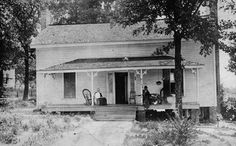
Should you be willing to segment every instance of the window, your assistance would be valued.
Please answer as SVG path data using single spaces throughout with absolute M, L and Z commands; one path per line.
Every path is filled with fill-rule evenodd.
M 75 98 L 75 88 L 76 90 L 75 83 L 75 73 L 64 73 L 64 98 Z

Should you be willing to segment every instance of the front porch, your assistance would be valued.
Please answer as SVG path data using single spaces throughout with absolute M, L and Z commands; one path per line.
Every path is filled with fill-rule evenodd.
M 148 110 L 162 111 L 175 109 L 175 97 L 174 92 L 175 88 L 174 71 L 173 73 L 174 65 L 173 57 L 167 56 L 150 56 L 148 57 L 100 58 L 96 59 L 79 59 L 54 66 L 38 71 L 38 79 L 43 81 L 37 91 L 40 95 L 37 101 L 37 105 L 46 105 L 44 111 L 51 112 L 83 112 L 83 111 L 95 113 L 95 119 L 105 119 L 109 120 L 116 119 L 126 119 L 134 120 L 139 113 L 145 112 L 143 100 L 143 92 L 144 86 L 148 86 L 148 89 L 152 96 Z M 194 109 L 199 108 L 198 100 L 199 92 L 199 82 L 198 75 L 199 70 L 202 66 L 201 64 L 192 62 L 186 62 L 183 74 L 183 103 L 195 103 L 193 104 L 183 104 L 184 109 Z M 101 92 L 103 97 L 107 99 L 107 106 L 102 106 L 96 105 L 96 101 L 94 95 L 98 87 Z M 85 105 L 86 101 L 85 96 L 81 93 L 85 89 L 90 91 L 89 95 L 91 100 L 90 105 Z M 159 98 L 163 101 L 152 100 Z
M 148 110 L 162 111 L 169 110 L 173 110 L 175 109 L 175 105 L 167 103 L 167 104 L 152 105 L 151 104 L 149 108 L 145 110 L 144 106 L 142 105 L 121 104 L 110 104 L 102 106 L 97 105 L 91 106 L 92 105 L 78 104 L 51 104 L 46 106 L 41 110 L 44 112 L 50 112 L 48 113 L 57 112 L 88 112 L 93 113 L 93 118 L 96 120 L 127 120 L 140 120 L 144 120 L 141 118 L 145 118 L 145 111 Z M 199 104 L 192 102 L 190 103 L 183 103 L 183 109 L 199 109 Z
M 150 56 L 148 57 L 101 58 L 95 59 L 79 59 L 50 67 L 37 72 L 37 78 L 41 81 L 37 89 L 37 94 L 39 98 L 37 99 L 38 105 L 45 104 L 84 104 L 85 102 L 82 92 L 84 88 L 90 90 L 92 103 L 93 106 L 95 102 L 94 97 L 95 92 L 99 88 L 103 96 L 107 98 L 107 104 L 132 104 L 143 105 L 143 90 L 144 86 L 147 86 L 150 93 L 153 94 L 160 95 L 161 90 L 163 91 L 161 96 L 170 96 L 174 97 L 175 83 L 173 70 L 174 68 L 174 64 L 173 57 L 167 56 Z M 201 64 L 192 62 L 185 62 L 185 69 L 183 73 L 183 93 L 187 102 L 197 102 L 199 94 L 199 80 L 198 75 L 199 70 L 202 66 Z M 157 81 L 161 83 L 158 86 Z

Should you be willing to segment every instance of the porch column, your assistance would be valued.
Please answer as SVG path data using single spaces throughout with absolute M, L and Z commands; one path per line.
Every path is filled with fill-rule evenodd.
M 199 94 L 200 93 L 199 90 L 199 70 L 200 69 L 196 68 L 196 73 L 197 87 L 197 91 L 196 102 L 198 102 Z
M 141 68 L 139 73 L 137 70 L 136 73 L 140 75 L 140 80 L 141 90 L 140 88 L 141 92 L 141 105 L 143 105 L 143 92 L 142 94 L 143 90 L 143 75 L 147 74 L 147 70 L 144 70 L 144 72 Z
M 95 73 L 91 72 L 91 94 L 92 98 L 91 96 L 92 100 L 92 106 L 94 106 L 94 99 L 93 95 L 94 89 L 94 74 Z
M 91 78 L 91 94 L 92 102 L 92 106 L 94 106 L 94 99 L 93 95 L 94 91 L 94 77 L 97 76 L 97 72 L 90 72 L 90 75 L 89 75 Z

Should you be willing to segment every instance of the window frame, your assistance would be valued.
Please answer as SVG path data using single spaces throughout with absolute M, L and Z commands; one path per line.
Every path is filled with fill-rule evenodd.
M 70 72 L 66 73 L 63 73 L 63 99 L 75 99 L 76 97 L 76 92 L 77 78 L 76 77 L 77 73 L 75 72 Z M 74 92 L 73 96 L 70 96 L 66 95 L 66 86 L 65 88 L 66 80 L 65 82 L 66 77 L 65 79 L 66 74 L 73 74 L 74 78 L 73 83 L 74 81 L 74 88 L 73 86 L 74 90 L 73 92 Z

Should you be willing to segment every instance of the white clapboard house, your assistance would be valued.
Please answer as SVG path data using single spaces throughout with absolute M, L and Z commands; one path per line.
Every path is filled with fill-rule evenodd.
M 112 27 L 108 24 L 85 24 L 81 25 L 52 25 L 41 31 L 37 38 L 32 42 L 31 48 L 36 48 L 37 87 L 37 102 L 38 106 L 44 105 L 45 109 L 49 111 L 95 111 L 95 119 L 121 119 L 135 119 L 135 113 L 143 113 L 144 109 L 143 105 L 142 94 L 143 87 L 147 86 L 150 93 L 155 96 L 159 94 L 162 88 L 167 102 L 158 103 L 154 102 L 150 105 L 149 109 L 160 111 L 175 109 L 175 97 L 174 93 L 175 87 L 174 70 L 174 50 L 170 51 L 168 55 L 156 56 L 152 55 L 157 48 L 162 48 L 162 46 L 173 40 L 172 36 L 154 34 L 133 36 L 134 26 L 124 29 L 118 26 Z M 213 118 L 217 102 L 216 87 L 215 54 L 213 49 L 212 54 L 206 57 L 199 55 L 201 44 L 191 41 L 184 41 L 183 39 L 182 44 L 183 63 L 184 67 L 183 76 L 183 107 L 185 115 L 190 115 L 195 118 Z M 104 106 L 96 105 L 93 96 L 95 92 L 99 88 L 108 105 Z M 91 105 L 85 104 L 86 100 L 82 92 L 85 88 L 91 92 Z M 155 84 L 158 80 L 162 83 L 159 85 Z

